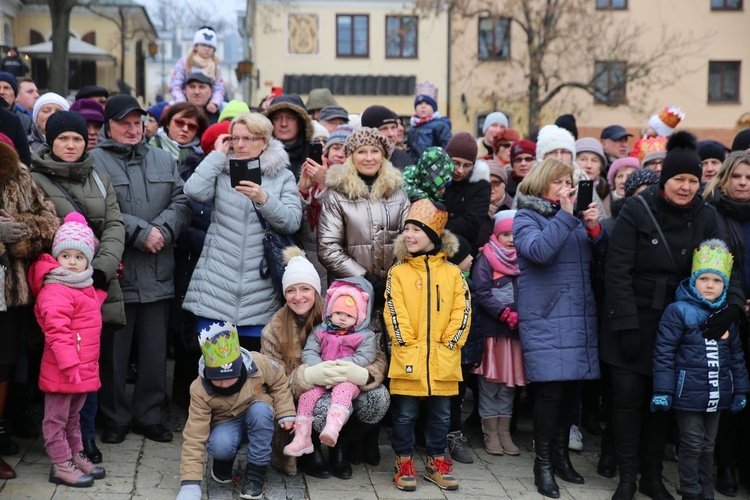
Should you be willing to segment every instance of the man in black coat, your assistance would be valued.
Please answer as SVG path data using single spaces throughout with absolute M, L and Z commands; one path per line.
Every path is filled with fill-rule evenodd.
M 0 61 L 0 71 L 8 72 L 17 77 L 21 77 L 28 73 L 29 69 L 28 65 L 25 62 L 20 56 L 17 51 L 17 47 L 14 46 L 10 48 L 7 56 Z
M 7 105 L 6 101 L 0 99 L 0 133 L 2 133 L 11 139 L 22 163 L 28 166 L 31 164 L 31 156 L 30 149 L 27 138 L 20 120 L 18 116 L 6 109 Z
M 361 123 L 363 127 L 377 128 L 385 138 L 386 137 L 392 149 L 390 161 L 397 168 L 402 171 L 408 166 L 414 164 L 409 154 L 401 150 L 396 148 L 398 137 L 399 116 L 391 110 L 383 106 L 377 105 L 373 105 L 364 110 L 361 116 Z

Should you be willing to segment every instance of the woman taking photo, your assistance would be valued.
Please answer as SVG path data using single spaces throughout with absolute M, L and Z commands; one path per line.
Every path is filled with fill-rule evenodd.
M 647 187 L 641 194 L 627 199 L 615 222 L 607 254 L 605 280 L 606 302 L 605 324 L 601 336 L 601 359 L 611 366 L 614 434 L 620 480 L 617 490 L 612 498 L 616 500 L 631 500 L 636 493 L 636 474 L 641 471 L 641 479 L 637 490 L 653 499 L 665 500 L 673 498 L 662 482 L 662 460 L 669 427 L 668 413 L 652 413 L 647 410 L 653 394 L 653 350 L 659 322 L 664 309 L 675 300 L 675 292 L 679 282 L 690 275 L 693 250 L 704 240 L 712 238 L 727 239 L 719 225 L 716 211 L 697 194 L 700 185 L 701 165 L 695 137 L 687 132 L 677 132 L 669 139 L 658 186 Z M 719 338 L 744 312 L 744 298 L 734 271 L 727 295 L 728 307 L 713 315 L 702 328 L 707 338 Z
M 271 137 L 273 129 L 271 122 L 259 113 L 247 113 L 235 117 L 230 124 L 229 134 L 220 134 L 215 143 L 215 150 L 205 158 L 186 182 L 184 192 L 192 200 L 213 204 L 211 219 L 201 255 L 193 274 L 182 307 L 197 316 L 197 330 L 199 331 L 217 321 L 229 321 L 237 326 L 242 346 L 250 350 L 259 351 L 261 330 L 279 306 L 271 279 L 264 279 L 260 276 L 259 267 L 264 257 L 264 230 L 260 222 L 261 218 L 269 229 L 282 234 L 293 234 L 299 229 L 302 211 L 294 175 L 288 170 L 289 160 L 282 143 Z M 232 188 L 229 172 L 229 158 L 247 159 L 259 158 L 262 184 L 246 181 Z
M 102 308 L 102 336 L 113 335 L 116 330 L 125 324 L 124 300 L 117 275 L 117 270 L 124 250 L 125 228 L 114 189 L 108 176 L 94 171 L 94 158 L 87 153 L 88 132 L 86 120 L 76 112 L 60 111 L 49 117 L 46 128 L 46 143 L 33 155 L 31 169 L 34 180 L 53 204 L 58 217 L 63 218 L 71 212 L 81 213 L 88 222 L 99 242 L 92 262 L 94 287 L 107 291 L 107 298 Z M 102 455 L 96 444 L 95 421 L 98 404 L 97 392 L 89 393 L 81 412 L 81 430 L 85 455 L 94 463 L 102 463 Z M 103 371 L 101 376 L 107 376 L 107 372 Z
M 569 434 L 576 381 L 597 379 L 600 375 L 597 347 L 597 311 L 590 276 L 591 262 L 595 253 L 602 255 L 606 249 L 607 236 L 598 222 L 599 210 L 593 201 L 578 217 L 573 213 L 576 200 L 573 184 L 574 166 L 553 158 L 541 161 L 524 179 L 517 191 L 518 211 L 514 219 L 513 233 L 520 271 L 518 304 L 519 328 L 527 380 L 536 383 L 533 423 L 536 456 L 534 468 L 535 484 L 542 495 L 558 499 L 560 494 L 553 472 L 567 482 L 582 484 L 585 480 L 573 468 L 568 453 Z

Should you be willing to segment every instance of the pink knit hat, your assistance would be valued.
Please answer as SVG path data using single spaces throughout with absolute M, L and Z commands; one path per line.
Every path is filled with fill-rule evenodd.
M 493 233 L 494 235 L 498 235 L 504 232 L 509 232 L 513 230 L 513 221 L 517 211 L 515 210 L 504 210 L 496 213 L 493 218 L 495 223 Z
M 355 328 L 360 326 L 367 316 L 369 298 L 368 294 L 359 288 L 345 281 L 335 281 L 329 288 L 327 292 L 326 309 L 326 316 L 329 317 L 335 312 L 345 312 L 358 319 Z
M 52 255 L 55 259 L 64 250 L 77 250 L 84 254 L 90 265 L 94 255 L 98 241 L 95 237 L 84 216 L 77 212 L 71 212 L 65 217 L 64 222 L 58 229 L 55 234 L 52 246 Z

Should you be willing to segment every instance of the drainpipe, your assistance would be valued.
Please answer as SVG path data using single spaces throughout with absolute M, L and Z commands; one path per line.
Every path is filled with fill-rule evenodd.
M 446 105 L 448 118 L 450 118 L 451 104 L 451 31 L 451 27 L 452 7 L 449 7 L 446 12 L 447 16 L 447 72 L 446 95 Z

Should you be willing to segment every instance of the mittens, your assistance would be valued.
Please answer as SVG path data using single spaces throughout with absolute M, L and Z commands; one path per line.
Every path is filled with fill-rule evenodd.
M 638 330 L 624 330 L 620 332 L 620 343 L 622 359 L 626 362 L 631 363 L 637 359 L 639 354 L 641 343 L 640 334 Z
M 650 408 L 651 412 L 662 411 L 667 411 L 670 409 L 672 402 L 672 396 L 668 395 L 659 394 L 655 394 L 652 399 L 650 404 Z
M 517 312 L 513 311 L 509 308 L 506 307 L 503 311 L 499 317 L 499 320 L 507 324 L 511 330 L 517 329 L 518 325 L 518 316 Z
M 703 337 L 712 340 L 719 340 L 728 330 L 733 323 L 738 321 L 744 312 L 737 305 L 730 305 L 710 315 L 704 323 L 700 325 Z
M 730 413 L 738 413 L 744 409 L 746 405 L 746 396 L 743 394 L 735 394 L 732 401 L 730 408 Z
M 68 378 L 69 384 L 74 385 L 80 384 L 81 382 L 79 367 L 79 365 L 75 365 L 62 370 L 62 374 Z

